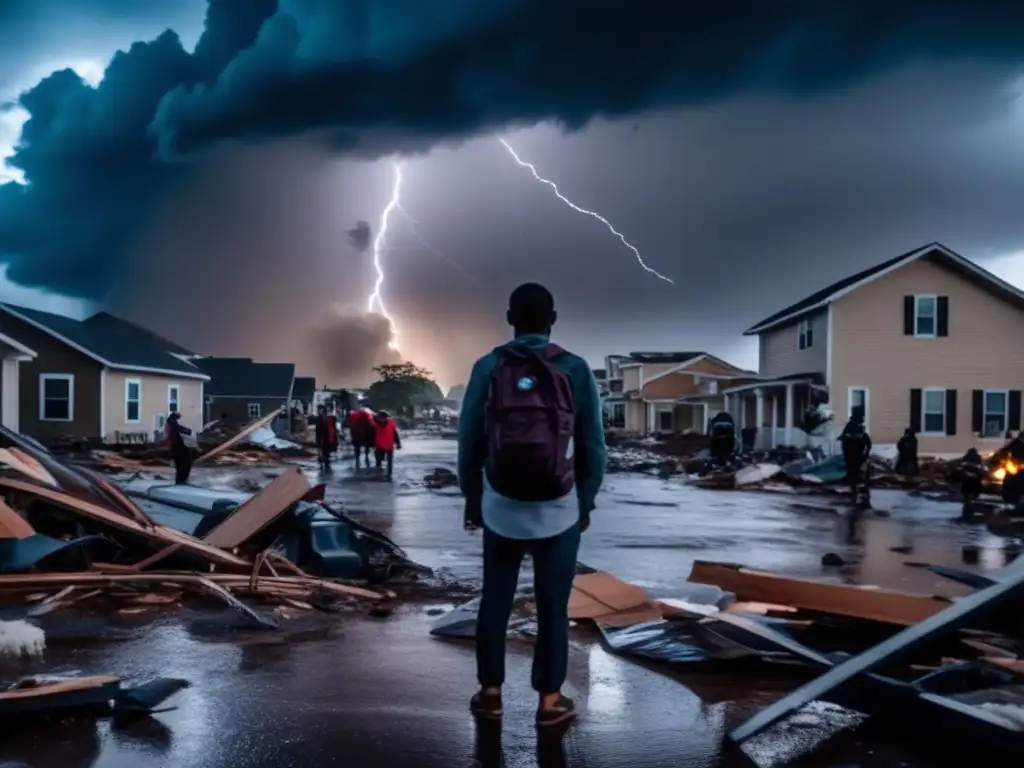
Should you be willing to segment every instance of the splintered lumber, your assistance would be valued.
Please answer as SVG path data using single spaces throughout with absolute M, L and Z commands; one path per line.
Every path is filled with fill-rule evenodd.
M 51 473 L 39 462 L 35 458 L 24 452 L 12 447 L 12 448 L 0 448 L 0 462 L 17 471 L 45 485 L 52 487 L 58 487 L 58 483 Z
M 96 676 L 92 677 L 84 677 L 58 681 L 42 681 L 0 692 L 0 702 L 6 702 L 23 699 L 51 696 L 56 694 L 96 689 L 119 685 L 121 678 L 110 676 Z
M 810 610 L 904 626 L 913 625 L 946 609 L 951 604 L 946 598 L 922 596 L 873 588 L 792 578 L 770 573 L 746 569 L 740 565 L 695 561 L 689 579 L 693 582 L 713 585 L 735 594 L 738 600 L 782 604 L 805 610 Z
M 20 575 L 0 575 L 0 590 L 13 587 L 41 589 L 71 585 L 111 585 L 127 583 L 151 583 L 174 586 L 199 585 L 198 579 L 202 578 L 227 588 L 248 588 L 251 578 L 250 574 L 228 574 L 212 573 L 201 576 L 189 571 L 177 571 L 130 573 L 121 572 L 103 573 L 90 571 L 75 573 L 44 573 Z M 257 579 L 257 589 L 267 586 L 310 591 L 323 591 L 346 597 L 357 597 L 376 601 L 392 596 L 357 587 L 323 580 L 312 577 L 284 576 L 272 577 L 262 576 Z
M 627 626 L 641 622 L 662 619 L 662 611 L 648 596 L 643 588 L 625 582 L 606 572 L 598 571 L 593 573 L 577 575 L 574 580 L 568 608 L 570 620 L 588 619 L 607 626 Z
M 31 494 L 98 522 L 119 530 L 135 534 L 145 539 L 155 546 L 165 546 L 171 544 L 180 544 L 182 549 L 201 557 L 214 564 L 247 570 L 252 567 L 250 562 L 178 531 L 162 526 L 145 527 L 136 521 L 118 513 L 55 489 L 44 488 L 24 481 L 4 477 L 0 477 L 0 486 Z
M 203 462 L 229 449 L 257 430 L 268 425 L 281 414 L 279 410 L 249 424 L 231 438 L 201 455 L 197 458 L 195 463 Z
M 207 532 L 203 539 L 205 543 L 225 549 L 232 549 L 241 545 L 279 518 L 288 509 L 311 491 L 311 484 L 297 467 L 285 471 L 248 500 L 233 510 L 224 520 Z
M 275 622 L 263 617 L 236 598 L 225 588 L 202 576 L 196 576 L 196 583 L 205 590 L 220 598 L 238 613 L 262 627 L 274 629 L 278 626 Z
M 1002 608 L 1020 601 L 1024 594 L 1024 572 L 1018 571 L 1005 580 L 961 598 L 941 611 L 901 631 L 859 655 L 848 659 L 759 712 L 731 732 L 728 737 L 735 743 L 741 743 L 760 732 L 812 701 L 823 698 L 840 686 L 879 667 L 905 659 L 919 649 L 950 635 L 969 623 L 974 623 Z
M 31 525 L 14 510 L 10 507 L 0 498 L 0 538 L 15 539 L 25 539 L 35 535 L 35 532 Z

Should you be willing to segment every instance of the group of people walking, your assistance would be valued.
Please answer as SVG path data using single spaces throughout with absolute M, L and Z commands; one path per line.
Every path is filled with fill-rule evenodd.
M 386 463 L 386 477 L 390 480 L 393 475 L 394 451 L 401 448 L 401 438 L 395 421 L 387 411 L 381 410 L 374 413 L 368 409 L 358 408 L 348 412 L 347 423 L 357 471 L 363 463 L 369 469 L 371 449 L 374 453 L 375 465 L 379 471 Z M 327 472 L 331 467 L 331 457 L 339 448 L 341 437 L 336 411 L 321 405 L 318 409 L 315 427 L 316 441 L 322 471 Z

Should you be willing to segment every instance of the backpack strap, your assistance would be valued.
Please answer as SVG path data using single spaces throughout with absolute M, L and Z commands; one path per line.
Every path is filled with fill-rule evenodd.
M 568 352 L 556 344 L 550 343 L 543 350 L 541 354 L 545 359 L 550 360 L 566 355 Z

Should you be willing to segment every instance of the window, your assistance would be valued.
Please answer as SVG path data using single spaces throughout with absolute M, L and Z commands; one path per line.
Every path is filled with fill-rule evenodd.
M 813 328 L 811 318 L 807 318 L 798 322 L 798 345 L 801 350 L 807 349 L 813 347 Z
M 933 295 L 920 295 L 914 297 L 914 336 L 921 338 L 931 338 L 937 336 L 938 298 Z
M 261 407 L 259 403 L 249 403 L 247 409 L 248 407 L 248 418 L 251 420 L 259 419 L 261 416 Z
M 609 388 L 610 392 L 617 393 L 621 393 L 623 390 L 623 383 L 622 379 L 617 379 L 609 382 Z
M 615 428 L 625 428 L 625 403 L 617 403 L 612 405 L 611 422 L 611 426 Z
M 140 421 L 141 409 L 141 380 L 133 379 L 126 380 L 125 401 L 125 421 L 129 423 L 136 423 Z
M 946 391 L 942 389 L 927 389 L 922 391 L 922 434 L 946 434 Z
M 859 407 L 863 409 L 864 419 L 865 426 L 869 426 L 869 392 L 867 388 L 861 387 L 850 387 L 848 390 L 847 407 L 848 411 L 847 417 L 852 416 L 854 407 Z
M 159 431 L 163 430 L 166 424 L 166 414 L 156 414 L 154 420 L 154 426 L 155 430 Z
M 74 374 L 41 374 L 40 379 L 40 420 L 47 421 L 72 421 L 74 417 Z
M 983 408 L 984 414 L 982 428 L 982 438 L 1003 438 L 1007 429 L 1008 399 L 1008 392 L 1004 390 L 988 390 L 984 392 Z
M 179 402 L 180 386 L 177 384 L 172 384 L 168 386 L 168 413 L 177 412 L 179 411 Z
M 717 379 L 711 379 L 708 383 L 708 393 L 712 395 L 718 395 L 718 387 L 719 383 Z

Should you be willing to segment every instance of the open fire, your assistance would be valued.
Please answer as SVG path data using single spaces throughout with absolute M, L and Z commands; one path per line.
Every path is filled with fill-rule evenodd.
M 1024 469 L 1021 465 L 1017 463 L 1011 458 L 1006 458 L 991 470 L 990 474 L 995 481 L 1003 482 L 1009 476 L 1015 476 Z

